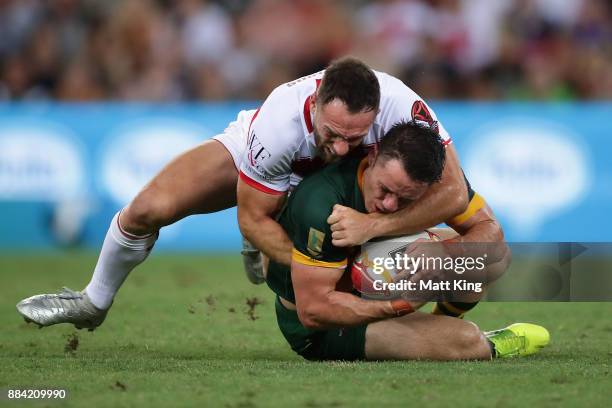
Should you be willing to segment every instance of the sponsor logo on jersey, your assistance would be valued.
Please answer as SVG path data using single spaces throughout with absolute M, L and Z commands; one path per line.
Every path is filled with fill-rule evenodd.
M 310 228 L 309 232 L 307 250 L 311 256 L 316 257 L 321 255 L 323 243 L 325 238 L 325 233 L 322 232 L 314 228 Z
M 271 155 L 268 150 L 264 147 L 257 137 L 254 131 L 249 139 L 248 148 L 248 152 L 247 156 L 250 165 L 259 169 L 258 165 L 262 162 L 271 157 Z
M 265 180 L 269 182 L 272 180 L 272 176 L 265 171 L 261 166 L 253 167 L 248 166 L 244 166 L 240 168 L 242 172 L 247 173 L 252 176 L 255 180 L 260 179 L 261 179 Z

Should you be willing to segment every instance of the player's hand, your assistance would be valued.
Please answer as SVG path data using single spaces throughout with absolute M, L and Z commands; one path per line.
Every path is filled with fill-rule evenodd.
M 351 208 L 337 204 L 333 206 L 333 210 L 327 221 L 331 228 L 332 234 L 332 244 L 339 247 L 346 247 L 360 245 L 372 238 L 371 232 L 373 223 L 373 219 L 366 214 L 357 211 Z
M 448 255 L 440 242 L 422 238 L 413 242 L 407 247 L 405 252 L 406 256 L 416 259 L 421 262 L 416 270 L 412 269 L 400 271 L 394 278 L 394 282 L 405 281 L 409 281 L 412 285 L 409 290 L 402 293 L 402 298 L 410 302 L 414 305 L 422 305 L 423 302 L 427 302 L 437 299 L 442 293 L 421 287 L 420 282 L 424 283 L 429 281 L 438 282 L 443 281 L 446 271 L 443 269 L 439 269 L 440 262 L 431 262 L 427 265 L 422 264 L 427 259 L 440 259 L 444 260 Z
M 428 239 L 420 238 L 409 245 L 406 250 L 407 256 L 415 258 L 422 258 L 426 263 L 421 265 L 419 269 L 411 272 L 410 280 L 414 282 L 421 280 L 444 280 L 448 272 L 443 268 L 444 262 L 450 256 L 442 242 Z
M 406 256 L 413 258 L 422 258 L 442 256 L 442 257 L 446 256 L 442 251 L 438 251 L 438 249 L 432 247 L 436 241 L 420 238 L 408 246 L 405 251 Z M 427 270 L 423 265 L 417 269 L 409 269 L 398 271 L 394 278 L 394 282 L 409 280 L 413 281 L 423 279 L 430 279 L 436 277 L 438 270 Z M 419 276 L 415 277 L 418 272 Z

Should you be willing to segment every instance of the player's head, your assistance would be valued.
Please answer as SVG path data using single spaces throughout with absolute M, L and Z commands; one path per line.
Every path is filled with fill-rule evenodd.
M 331 162 L 345 155 L 353 148 L 359 145 L 368 132 L 378 112 L 380 101 L 380 88 L 378 80 L 373 71 L 362 62 L 353 58 L 345 58 L 332 62 L 326 70 L 314 98 L 311 98 L 311 110 L 314 114 L 313 119 L 313 130 L 320 157 L 327 162 Z
M 422 196 L 430 185 L 440 180 L 445 162 L 445 148 L 442 140 L 436 131 L 424 125 L 413 122 L 401 122 L 390 129 L 379 145 L 377 152 L 371 152 L 368 158 L 369 164 L 363 175 L 363 192 L 366 208 L 370 212 L 390 213 L 405 207 Z

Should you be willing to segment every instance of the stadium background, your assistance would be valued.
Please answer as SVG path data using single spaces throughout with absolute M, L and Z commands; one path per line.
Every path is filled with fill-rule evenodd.
M 519 320 L 535 321 L 551 329 L 554 345 L 533 359 L 478 364 L 410 362 L 367 364 L 307 364 L 290 351 L 276 327 L 271 291 L 246 283 L 237 253 L 240 241 L 234 210 L 190 218 L 163 230 L 153 256 L 127 279 L 104 326 L 91 335 L 60 326 L 38 331 L 21 322 L 13 306 L 19 299 L 67 285 L 77 289 L 87 282 L 111 216 L 174 155 L 223 130 L 240 109 L 256 107 L 276 85 L 323 68 L 333 58 L 347 54 L 361 57 L 373 67 L 400 77 L 430 103 L 454 139 L 468 178 L 499 215 L 509 241 L 611 241 L 612 167 L 610 141 L 612 134 L 612 5 L 607 0 L 382 0 L 378 1 L 266 0 L 201 1 L 197 0 L 0 0 L 0 327 L 0 390 L 13 386 L 68 388 L 73 406 L 287 406 L 405 406 L 405 400 L 430 406 L 605 405 L 610 399 L 610 303 L 484 303 L 469 316 L 486 330 Z
M 240 109 L 256 107 L 276 85 L 323 68 L 332 58 L 351 53 L 362 58 L 375 68 L 396 74 L 431 103 L 455 141 L 465 170 L 475 189 L 485 196 L 502 219 L 509 241 L 607 241 L 610 228 L 607 212 L 612 201 L 612 163 L 608 160 L 612 87 L 612 20 L 609 2 L 572 0 L 356 1 L 349 2 L 264 0 L 219 2 L 192 0 L 175 1 L 5 1 L 0 2 L 0 221 L 0 247 L 47 248 L 84 245 L 95 249 L 100 244 L 112 213 L 122 206 L 174 155 L 223 130 Z M 235 251 L 240 243 L 233 210 L 205 217 L 195 217 L 163 230 L 157 249 L 217 251 Z

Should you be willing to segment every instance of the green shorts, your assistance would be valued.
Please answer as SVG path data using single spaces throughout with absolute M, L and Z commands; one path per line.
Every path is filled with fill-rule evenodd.
M 365 342 L 366 324 L 348 328 L 339 328 L 328 330 L 313 330 L 305 328 L 301 323 L 296 312 L 288 309 L 282 305 L 277 295 L 276 302 L 276 311 L 278 326 L 293 350 L 306 359 L 314 361 L 323 360 L 361 360 L 365 358 Z

